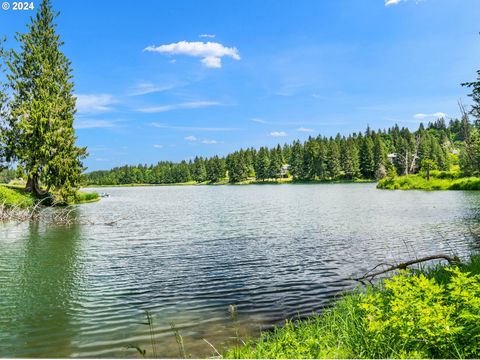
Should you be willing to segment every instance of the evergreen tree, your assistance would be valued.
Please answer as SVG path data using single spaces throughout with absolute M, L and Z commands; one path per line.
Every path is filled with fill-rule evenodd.
M 13 148 L 13 158 L 23 165 L 27 174 L 27 190 L 39 195 L 44 194 L 40 187 L 40 182 L 46 186 L 48 192 L 52 187 L 59 191 L 65 201 L 76 192 L 83 167 L 81 160 L 86 156 L 86 149 L 75 146 L 76 139 L 73 125 L 76 100 L 73 94 L 72 72 L 70 62 L 60 50 L 63 44 L 56 32 L 55 18 L 58 14 L 53 12 L 50 0 L 43 0 L 40 5 L 37 14 L 31 18 L 27 33 L 17 35 L 17 40 L 21 43 L 20 51 L 11 50 L 7 63 L 11 72 L 8 77 L 13 96 L 9 118 L 8 139 Z
M 256 157 L 255 169 L 256 177 L 257 180 L 264 180 L 268 178 L 269 177 L 270 159 L 270 154 L 269 150 L 265 147 L 261 147 Z
M 206 165 L 207 175 L 207 180 L 211 182 L 217 182 L 225 178 L 226 174 L 226 172 L 225 161 L 217 156 L 214 156 L 208 160 Z
M 278 147 L 271 150 L 270 153 L 270 161 L 268 174 L 268 178 L 276 179 L 281 177 L 281 168 L 283 164 L 283 158 L 280 146 L 278 146 Z
M 386 170 L 388 163 L 386 151 L 384 143 L 380 135 L 377 134 L 375 137 L 374 144 L 373 152 L 374 168 L 376 173 L 375 178 L 380 179 L 384 177 L 378 177 L 385 173 L 386 176 Z
M 353 137 L 349 137 L 348 139 L 342 142 L 341 155 L 343 172 L 346 179 L 354 179 L 360 175 L 359 156 L 358 150 L 357 146 Z
M 327 152 L 328 160 L 327 167 L 328 177 L 331 179 L 335 179 L 339 177 L 341 173 L 340 152 L 338 143 L 334 139 L 330 139 L 328 147 L 328 154 Z
M 376 171 L 374 157 L 374 150 L 373 152 L 374 145 L 372 140 L 370 136 L 365 136 L 361 142 L 360 152 L 359 156 L 360 164 L 360 169 L 363 177 L 369 179 L 373 179 Z
M 472 92 L 468 95 L 472 98 L 473 102 L 470 112 L 470 113 L 475 119 L 475 124 L 477 128 L 480 128 L 480 70 L 478 70 L 477 73 L 477 77 L 476 81 L 472 82 L 463 83 L 460 85 L 468 87 L 472 89 Z
M 192 179 L 199 183 L 206 181 L 207 175 L 204 158 L 200 157 L 195 157 L 192 167 Z
M 302 179 L 304 178 L 303 171 L 303 160 L 304 154 L 303 156 L 304 149 L 302 144 L 297 140 L 295 140 L 291 148 L 290 171 L 294 179 Z

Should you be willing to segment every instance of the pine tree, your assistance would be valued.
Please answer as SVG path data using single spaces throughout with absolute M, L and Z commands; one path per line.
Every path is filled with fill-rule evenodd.
M 294 179 L 302 179 L 304 178 L 303 171 L 303 158 L 304 148 L 302 144 L 297 140 L 295 140 L 291 148 L 290 171 Z
M 374 141 L 373 156 L 375 172 L 375 177 L 377 180 L 383 178 L 382 174 L 386 174 L 387 166 L 391 164 L 388 163 L 387 156 L 385 146 L 382 139 L 380 135 L 377 134 Z
M 211 182 L 217 182 L 220 180 L 225 178 L 226 174 L 226 172 L 225 161 L 217 156 L 214 156 L 208 160 L 206 165 L 207 175 L 207 180 Z
M 207 174 L 204 159 L 201 157 L 195 157 L 192 168 L 192 179 L 199 183 L 206 181 Z
M 256 157 L 255 169 L 256 179 L 259 180 L 264 180 L 268 178 L 269 176 L 270 157 L 270 153 L 268 149 L 265 147 L 261 147 Z
M 341 172 L 340 155 L 340 151 L 338 143 L 335 140 L 331 139 L 329 141 L 327 156 L 328 154 L 328 160 L 327 167 L 328 177 L 333 180 L 339 177 Z
M 473 102 L 470 112 L 470 113 L 475 119 L 475 124 L 477 128 L 480 128 L 480 70 L 478 70 L 477 73 L 477 77 L 476 81 L 472 82 L 463 83 L 460 85 L 468 87 L 473 89 L 469 96 L 472 98 Z
M 271 150 L 270 153 L 270 161 L 268 175 L 269 178 L 276 179 L 281 177 L 281 168 L 283 164 L 283 158 L 281 150 L 281 149 L 278 145 L 278 147 Z
M 40 181 L 49 190 L 53 188 L 59 191 L 64 200 L 68 200 L 76 192 L 83 167 L 81 160 L 86 156 L 86 149 L 75 146 L 76 139 L 73 125 L 76 102 L 73 91 L 71 63 L 60 50 L 63 44 L 56 32 L 54 21 L 56 17 L 49 0 L 43 0 L 35 17 L 31 18 L 27 33 L 17 35 L 17 39 L 21 44 L 19 52 L 12 50 L 7 63 L 11 72 L 8 76 L 10 86 L 13 92 L 8 133 L 10 144 L 14 144 L 13 158 L 23 165 L 27 174 L 27 190 L 38 195 L 44 194 L 40 187 Z
M 361 142 L 360 152 L 359 156 L 360 164 L 360 169 L 362 174 L 364 178 L 370 179 L 374 178 L 375 172 L 375 167 L 374 154 L 373 150 L 374 146 L 373 142 L 370 136 L 365 136 Z

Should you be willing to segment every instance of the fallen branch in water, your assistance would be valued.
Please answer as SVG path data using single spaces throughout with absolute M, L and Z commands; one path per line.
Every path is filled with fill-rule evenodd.
M 446 260 L 450 265 L 461 262 L 457 256 L 452 257 L 444 254 L 440 254 L 438 255 L 433 255 L 393 265 L 385 263 L 381 263 L 370 270 L 361 277 L 359 278 L 355 278 L 354 280 L 365 284 L 364 281 L 371 283 L 374 278 L 380 275 L 396 270 L 405 270 L 409 266 L 433 260 Z M 371 272 L 380 267 L 381 266 L 389 266 L 388 268 L 377 272 Z

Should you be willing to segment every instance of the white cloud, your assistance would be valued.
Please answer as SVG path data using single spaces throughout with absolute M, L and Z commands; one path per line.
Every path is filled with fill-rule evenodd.
M 154 52 L 171 55 L 183 55 L 201 58 L 201 61 L 204 66 L 210 68 L 221 68 L 221 58 L 227 56 L 240 61 L 240 56 L 238 50 L 234 47 L 226 47 L 219 43 L 213 42 L 194 42 L 180 41 L 180 42 L 156 46 L 148 46 L 143 51 Z
M 153 147 L 158 149 L 163 148 L 163 145 L 159 144 L 154 144 Z
M 264 120 L 265 119 L 257 118 L 252 118 L 251 121 L 263 124 L 265 124 L 268 122 Z
M 406 2 L 410 0 L 385 0 L 385 6 L 397 5 L 398 4 L 401 2 Z M 415 3 L 418 4 L 425 0 L 416 0 Z
M 195 136 L 191 135 L 192 136 L 188 136 L 184 138 L 187 142 L 188 141 L 193 142 L 197 140 L 197 138 Z
M 302 132 L 314 132 L 314 129 L 307 128 L 301 127 L 297 129 L 297 131 Z
M 118 121 L 108 120 L 83 119 L 85 120 L 79 119 L 81 120 L 76 120 L 74 123 L 74 127 L 77 129 L 83 129 L 102 128 L 110 128 L 117 127 L 118 125 Z
M 437 118 L 445 118 L 449 115 L 448 114 L 441 112 L 438 112 L 434 113 L 431 115 Z
M 202 38 L 214 38 L 217 36 L 214 34 L 200 34 L 199 37 Z
M 403 0 L 385 0 L 385 6 L 395 5 L 401 2 Z
M 144 113 L 159 113 L 164 112 L 181 109 L 188 109 L 201 108 L 220 105 L 221 103 L 217 101 L 193 101 L 195 102 L 190 102 L 174 104 L 170 104 L 153 107 L 141 108 L 137 110 Z
M 283 131 L 275 131 L 270 133 L 270 136 L 275 137 L 286 137 L 287 135 L 287 133 Z
M 76 94 L 75 97 L 77 98 L 76 105 L 78 113 L 94 113 L 110 111 L 113 110 L 111 106 L 117 102 L 112 95 L 108 94 Z
M 218 141 L 214 140 L 208 140 L 206 139 L 201 141 L 203 142 L 201 143 L 206 144 L 218 144 Z
M 432 114 L 418 113 L 413 115 L 414 118 L 418 120 L 431 119 L 445 118 L 449 115 L 443 112 L 436 112 Z
M 141 83 L 134 87 L 130 93 L 131 96 L 139 96 L 154 93 L 160 92 L 172 89 L 175 86 L 171 85 L 167 85 L 161 86 L 155 85 L 151 83 Z

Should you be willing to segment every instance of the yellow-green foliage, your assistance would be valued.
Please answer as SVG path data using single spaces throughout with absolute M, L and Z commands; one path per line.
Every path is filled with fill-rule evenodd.
M 380 180 L 377 186 L 378 189 L 401 190 L 411 190 L 415 189 L 420 190 L 480 190 L 480 177 L 459 177 L 449 172 L 432 172 L 430 180 L 426 179 L 425 175 L 421 174 L 395 177 L 390 177 Z
M 439 284 L 434 278 L 428 278 L 423 274 L 412 276 L 406 273 L 395 276 L 390 280 L 385 280 L 385 291 L 374 291 L 365 296 L 360 305 L 365 311 L 365 320 L 373 341 L 379 343 L 395 344 L 409 355 L 440 358 L 468 357 L 476 357 L 479 353 L 478 341 L 480 340 L 480 276 L 462 272 L 458 268 L 448 269 L 453 273 L 447 286 Z
M 34 198 L 30 194 L 26 194 L 21 190 L 14 188 L 4 186 L 0 186 L 0 205 L 25 208 L 34 205 Z
M 94 202 L 100 200 L 100 197 L 98 193 L 94 192 L 93 193 L 77 192 L 77 195 L 73 202 L 79 204 L 79 203 L 83 203 Z
M 226 357 L 233 358 L 420 358 L 479 358 L 480 352 L 480 256 L 474 256 L 469 263 L 456 267 L 439 267 L 421 272 L 402 272 L 378 286 L 368 288 L 366 293 L 358 291 L 342 296 L 329 310 L 302 321 L 286 322 L 285 326 L 263 334 L 260 339 L 247 341 L 246 345 L 233 348 L 226 353 Z

